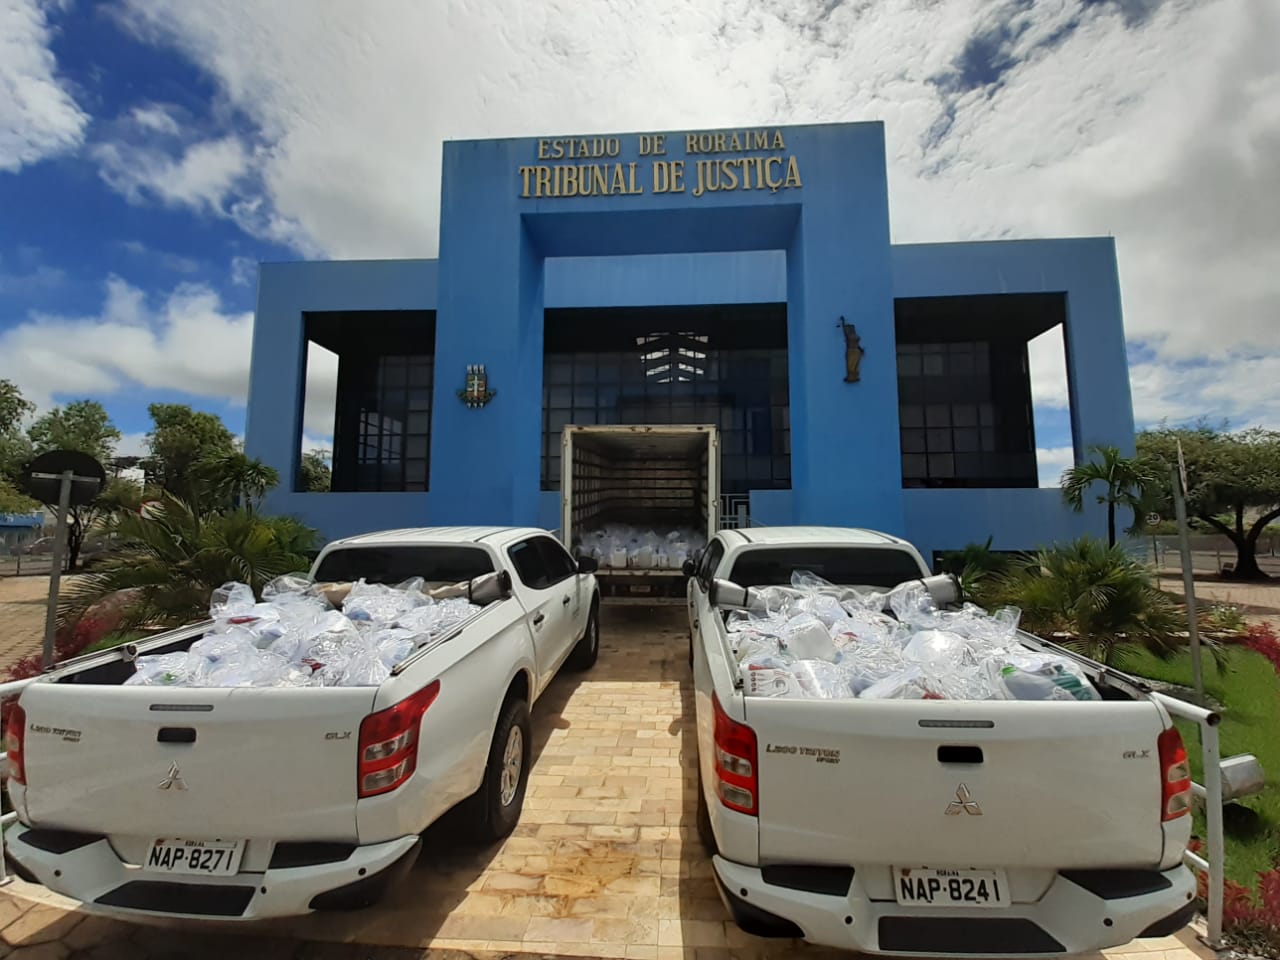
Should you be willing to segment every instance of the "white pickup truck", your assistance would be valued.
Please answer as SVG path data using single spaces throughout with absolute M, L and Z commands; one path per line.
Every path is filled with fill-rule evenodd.
M 5 836 L 9 853 L 22 875 L 101 910 L 236 921 L 367 906 L 412 865 L 422 844 L 419 834 L 453 806 L 467 801 L 482 832 L 495 838 L 513 830 L 524 800 L 530 756 L 529 709 L 564 662 L 575 668 L 590 668 L 598 654 L 598 595 L 591 561 L 576 562 L 550 534 L 535 529 L 439 528 L 378 533 L 333 542 L 319 555 L 311 573 L 316 582 L 365 580 L 389 585 L 420 576 L 429 584 L 484 583 L 496 597 L 460 625 L 413 651 L 379 687 L 202 688 L 124 685 L 137 655 L 185 650 L 211 625 L 199 624 L 69 663 L 24 689 L 8 723 L 9 793 L 20 823 Z
M 883 590 L 930 575 L 918 552 L 905 541 L 870 531 L 795 527 L 720 531 L 692 567 L 688 594 L 699 756 L 699 832 L 710 849 L 722 896 L 739 927 L 756 935 L 800 937 L 814 943 L 875 953 L 921 955 L 1054 955 L 1088 951 L 1181 930 L 1194 914 L 1195 881 L 1181 859 L 1190 835 L 1190 775 L 1183 743 L 1165 710 L 1135 681 L 1088 660 L 1075 658 L 1101 695 L 1100 702 L 817 699 L 746 697 L 726 626 L 726 604 L 743 598 L 743 588 L 789 584 L 794 570 L 810 571 L 837 585 Z M 1070 655 L 1030 636 L 1019 635 L 1027 645 Z

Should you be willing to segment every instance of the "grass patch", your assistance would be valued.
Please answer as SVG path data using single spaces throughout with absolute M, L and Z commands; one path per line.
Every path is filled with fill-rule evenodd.
M 1268 782 L 1262 793 L 1229 805 L 1225 809 L 1226 876 L 1253 889 L 1259 872 L 1270 870 L 1280 862 L 1280 786 L 1275 779 L 1280 776 L 1280 676 L 1264 657 L 1250 650 L 1232 646 L 1228 668 L 1220 672 L 1210 656 L 1204 656 L 1204 677 L 1206 692 L 1225 707 L 1218 734 L 1223 757 L 1250 752 L 1261 762 Z M 1127 673 L 1188 687 L 1192 686 L 1190 654 L 1182 653 L 1165 662 L 1141 650 L 1125 666 Z M 1197 723 L 1177 720 L 1190 754 L 1195 778 L 1203 783 Z M 1205 836 L 1205 820 L 1202 812 L 1195 813 L 1195 835 Z

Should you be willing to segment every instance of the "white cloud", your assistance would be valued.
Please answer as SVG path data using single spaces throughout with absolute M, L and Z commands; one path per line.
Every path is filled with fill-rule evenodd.
M 90 316 L 63 316 L 38 313 L 0 332 L 0 377 L 16 382 L 26 397 L 44 409 L 52 404 L 55 387 L 58 395 L 103 396 L 134 388 L 164 389 L 243 403 L 247 390 L 252 314 L 225 312 L 216 293 L 202 285 L 182 284 L 153 306 L 141 290 L 113 276 L 108 280 L 102 310 Z
M 166 268 L 178 273 L 189 274 L 197 272 L 201 266 L 198 260 L 169 252 L 158 250 L 138 240 L 127 240 L 120 244 L 126 251 L 135 256 L 157 262 Z
M 236 256 L 231 259 L 230 269 L 232 281 L 235 285 L 246 286 L 251 286 L 256 282 L 258 273 L 258 262 L 251 257 Z
M 130 116 L 134 123 L 141 128 L 163 135 L 176 136 L 180 133 L 180 127 L 169 107 L 162 104 L 150 104 L 135 107 L 130 111 Z
M 1033 404 L 1038 409 L 1069 409 L 1069 394 L 1065 350 L 1064 333 L 1061 326 L 1057 326 L 1028 342 L 1028 357 Z
M 1068 446 L 1049 448 L 1038 448 L 1036 452 L 1040 488 L 1059 487 L 1061 476 L 1064 470 L 1074 466 L 1074 452 L 1072 447 Z
M 115 276 L 106 281 L 104 303 L 96 314 L 73 317 L 34 313 L 26 320 L 0 332 L 0 379 L 11 379 L 40 410 L 48 410 L 58 398 L 92 396 L 105 400 L 128 391 L 167 390 L 244 405 L 247 395 L 253 314 L 226 311 L 214 290 L 199 284 L 181 284 L 154 303 L 138 288 Z M 311 344 L 309 355 L 302 450 L 331 449 L 337 382 L 337 354 Z M 142 455 L 145 451 L 145 433 L 127 433 L 117 446 L 117 455 Z
M 158 148 L 113 141 L 96 144 L 91 151 L 104 181 L 132 203 L 141 203 L 148 199 L 155 199 L 167 206 L 191 208 L 199 212 L 225 213 L 225 201 L 235 182 L 249 172 L 249 154 L 238 136 L 232 136 L 197 142 L 186 147 L 178 158 Z
M 40 0 L 3 0 L 0 4 L 0 172 L 16 172 L 24 166 L 76 148 L 81 144 L 89 117 L 77 104 L 56 74 L 56 60 L 49 47 L 51 30 Z
M 496 0 L 490 4 L 346 3 L 336 0 L 251 5 L 225 0 L 125 0 L 123 18 L 139 35 L 180 49 L 216 80 L 219 100 L 253 124 L 252 187 L 224 189 L 229 212 L 245 229 L 313 254 L 341 257 L 431 256 L 436 252 L 441 140 L 475 137 L 878 119 L 886 121 L 894 240 L 902 242 L 1018 236 L 1116 235 L 1129 336 L 1156 352 L 1150 369 L 1134 368 L 1136 412 L 1140 421 L 1171 408 L 1216 413 L 1214 404 L 1249 405 L 1280 425 L 1280 405 L 1222 395 L 1234 374 L 1269 367 L 1280 292 L 1280 7 L 1248 0 L 1173 0 L 1139 3 L 884 0 L 881 4 L 770 0 L 663 0 L 647 5 Z M 1207 361 L 1205 376 L 1184 379 L 1170 365 L 1197 358 Z M 1064 386 L 1049 384 L 1045 403 L 1061 403 Z
M 66 271 L 34 260 L 30 257 L 19 258 L 32 262 L 14 264 L 11 268 L 6 265 L 3 257 L 0 257 L 0 294 L 22 298 L 57 289 L 66 281 Z
M 146 441 L 147 432 L 131 432 L 123 434 L 114 451 L 117 457 L 146 456 L 149 452 Z

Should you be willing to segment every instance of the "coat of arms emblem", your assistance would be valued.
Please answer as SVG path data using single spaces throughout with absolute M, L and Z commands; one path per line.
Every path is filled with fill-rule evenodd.
M 465 385 L 464 389 L 458 391 L 459 398 L 470 408 L 484 407 L 496 394 L 496 390 L 488 389 L 488 380 L 485 365 L 468 365 L 466 371 Z

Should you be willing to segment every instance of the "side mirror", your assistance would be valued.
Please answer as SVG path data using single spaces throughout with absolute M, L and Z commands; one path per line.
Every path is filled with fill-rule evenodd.
M 686 559 L 682 565 L 682 573 L 687 578 L 693 578 L 696 572 L 696 564 L 694 560 L 690 559 Z
M 716 579 L 711 582 L 708 593 L 709 604 L 714 607 L 744 609 L 750 609 L 757 599 L 750 589 L 723 579 Z
M 596 572 L 599 568 L 599 563 L 594 558 L 588 557 L 580 557 L 577 562 L 577 569 L 579 573 L 587 574 Z

